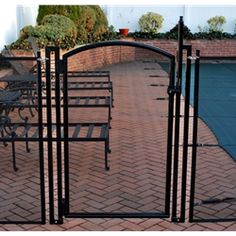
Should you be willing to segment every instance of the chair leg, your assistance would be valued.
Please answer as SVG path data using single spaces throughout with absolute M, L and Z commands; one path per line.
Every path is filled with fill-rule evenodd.
M 105 168 L 107 171 L 111 168 L 108 166 L 108 153 L 109 149 L 108 142 L 106 139 L 105 144 Z
M 111 88 L 111 102 L 113 109 L 114 107 L 114 103 L 113 92 L 113 88 Z
M 110 144 L 110 137 L 108 132 L 107 143 L 108 153 L 111 153 Z
M 31 117 L 34 117 L 35 116 L 33 112 L 33 110 L 29 104 L 29 109 Z
M 111 114 L 111 106 L 109 106 L 108 111 L 108 126 L 110 130 L 112 128 L 110 122 L 111 124 L 110 120 L 112 119 Z
M 28 133 L 27 131 L 25 135 L 26 139 L 26 150 L 29 154 L 30 151 L 28 137 Z M 26 116 L 24 120 L 25 122 L 25 129 L 28 121 L 28 117 Z
M 112 105 L 110 101 L 109 112 L 109 119 L 112 120 L 111 111 L 111 109 Z M 111 98 L 110 97 L 110 99 L 111 99 Z
M 29 141 L 26 140 L 26 147 L 26 151 L 29 153 L 30 152 Z M 26 133 L 26 139 L 28 138 L 28 133 Z
M 15 143 L 13 140 L 12 145 L 12 155 L 13 167 L 14 171 L 17 171 L 18 169 L 16 166 L 16 158 L 15 147 Z
M 8 146 L 7 142 L 3 141 L 3 144 L 5 147 Z M 1 131 L 1 137 L 4 137 L 4 133 L 5 132 Z

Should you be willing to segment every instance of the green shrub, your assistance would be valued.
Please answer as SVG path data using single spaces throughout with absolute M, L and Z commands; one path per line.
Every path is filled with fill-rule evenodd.
M 104 41 L 111 40 L 120 39 L 120 35 L 119 33 L 115 31 L 115 29 L 113 25 L 111 25 L 108 27 L 108 31 L 101 35 L 100 37 L 100 41 Z
M 108 27 L 108 22 L 106 16 L 103 11 L 99 6 L 95 5 L 93 6 L 89 6 L 94 10 L 96 19 L 93 30 L 93 41 L 98 41 L 102 40 L 103 35 L 107 33 L 109 34 L 109 32 L 111 28 Z
M 73 21 L 68 18 L 64 16 L 58 15 L 46 15 L 41 22 L 41 25 L 34 26 L 27 26 L 23 28 L 20 32 L 20 38 L 10 46 L 12 47 L 10 48 L 19 49 L 22 47 L 29 50 L 30 46 L 26 39 L 30 36 L 35 37 L 39 47 L 52 46 L 59 46 L 60 48 L 64 48 L 68 49 L 76 45 L 77 35 L 77 30 Z
M 167 39 L 178 39 L 178 24 L 176 25 L 169 31 L 165 33 Z M 185 24 L 183 27 L 183 35 L 184 39 L 192 39 L 193 37 L 193 35 L 190 30 Z
M 38 25 L 42 24 L 43 16 L 50 14 L 56 14 L 63 15 L 67 17 L 73 21 L 76 25 L 78 34 L 77 39 L 79 43 L 86 43 L 90 42 L 99 41 L 103 34 L 108 31 L 108 22 L 104 13 L 100 7 L 96 5 L 41 5 L 40 4 L 37 19 Z
M 224 16 L 217 16 L 213 17 L 209 19 L 208 20 L 207 22 L 209 26 L 209 32 L 223 32 L 222 26 L 226 23 L 226 20 Z
M 145 33 L 149 33 L 153 34 L 157 33 L 162 26 L 162 24 L 164 20 L 162 16 L 160 14 L 152 12 L 149 12 L 141 16 L 138 22 L 140 27 L 140 31 Z
M 235 35 L 230 34 L 225 32 L 213 31 L 209 32 L 198 32 L 193 35 L 193 38 L 196 39 L 205 39 L 209 40 L 218 39 L 231 39 L 235 38 Z
M 32 48 L 29 42 L 30 41 L 28 41 L 25 39 L 20 38 L 18 39 L 14 42 L 9 45 L 10 49 L 21 50 L 29 51 L 33 49 Z
M 30 35 L 34 34 L 34 30 L 35 30 L 33 26 L 32 25 L 28 25 L 24 27 L 20 30 L 20 39 L 27 39 Z

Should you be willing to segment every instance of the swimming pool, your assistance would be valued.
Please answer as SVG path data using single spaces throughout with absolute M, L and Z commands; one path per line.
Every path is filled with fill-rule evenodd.
M 236 160 L 236 63 L 223 63 L 217 62 L 209 63 L 203 62 L 200 66 L 199 98 L 199 116 L 207 125 L 212 131 L 215 135 L 218 141 L 219 145 L 227 151 L 231 155 L 234 160 Z M 191 88 L 191 104 L 193 104 L 193 90 L 194 84 L 193 77 L 192 75 Z M 184 90 L 184 79 L 183 81 L 183 92 Z

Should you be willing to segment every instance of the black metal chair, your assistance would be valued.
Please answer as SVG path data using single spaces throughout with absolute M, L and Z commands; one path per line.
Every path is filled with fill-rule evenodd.
M 13 168 L 16 172 L 18 169 L 16 165 L 15 144 L 14 139 L 16 135 L 15 131 L 15 126 L 12 126 L 10 115 L 10 112 L 14 110 L 17 106 L 18 108 L 18 112 L 20 117 L 23 121 L 23 124 L 26 125 L 28 120 L 28 118 L 22 116 L 20 111 L 21 111 L 24 105 L 21 102 L 21 97 L 22 95 L 20 91 L 13 91 L 0 89 L 0 141 L 2 141 L 5 147 L 9 141 L 10 141 L 12 145 L 12 152 Z M 28 152 L 30 151 L 27 139 L 26 142 L 26 151 Z
M 16 129 L 16 125 L 12 124 L 11 113 L 17 109 L 20 120 L 19 124 L 20 122 L 25 127 L 28 121 L 28 117 L 22 113 L 28 107 L 31 115 L 34 116 L 32 109 L 34 107 L 35 109 L 34 99 L 36 91 L 37 75 L 32 74 L 18 61 L 12 60 L 8 60 L 17 74 L 8 75 L 0 78 L 0 82 L 6 82 L 7 84 L 4 88 L 0 88 L 0 141 L 3 142 L 4 146 L 7 146 L 8 142 L 12 144 L 12 151 L 13 169 L 17 172 L 16 162 L 15 139 L 17 136 Z M 6 57 L 15 57 L 9 50 L 6 49 L 2 51 L 2 55 Z M 27 139 L 28 133 L 25 128 L 25 133 L 26 151 L 29 152 L 29 142 Z M 16 119 L 18 120 L 17 116 L 14 116 L 14 120 Z
M 27 104 L 30 111 L 31 116 L 34 116 L 33 109 L 38 107 L 34 106 L 33 106 L 37 97 L 36 95 L 37 85 L 37 75 L 29 71 L 20 61 L 14 60 L 8 60 L 10 64 L 14 70 L 17 74 L 15 74 L 4 76 L 0 78 L 0 82 L 4 82 L 7 83 L 5 89 L 17 91 L 21 91 L 21 94 L 24 95 L 25 101 L 25 108 Z M 16 58 L 14 54 L 6 47 L 5 48 L 2 52 L 2 55 L 7 58 L 15 57 Z

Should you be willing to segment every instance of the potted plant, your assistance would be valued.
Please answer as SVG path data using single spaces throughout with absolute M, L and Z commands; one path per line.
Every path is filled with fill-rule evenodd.
M 147 12 L 147 13 L 142 15 L 139 20 L 138 23 L 139 23 L 140 31 L 146 33 L 154 34 L 158 33 L 158 32 L 162 26 L 162 24 L 164 20 L 163 16 L 157 13 L 153 12 Z
M 119 28 L 120 35 L 127 36 L 129 31 L 129 28 Z
M 129 32 L 129 28 L 126 26 L 128 26 L 130 22 L 126 20 L 128 19 L 124 18 L 122 14 L 120 12 L 119 17 L 119 18 L 121 26 L 119 29 L 119 32 L 121 36 L 127 36 Z

